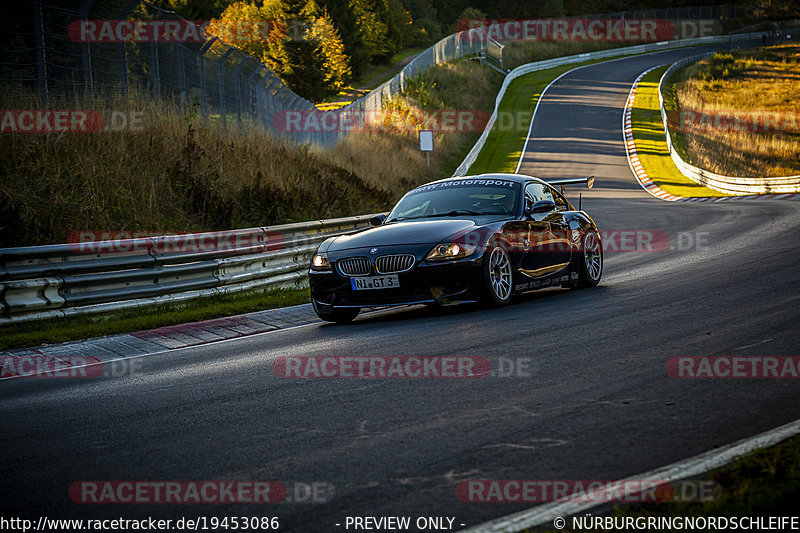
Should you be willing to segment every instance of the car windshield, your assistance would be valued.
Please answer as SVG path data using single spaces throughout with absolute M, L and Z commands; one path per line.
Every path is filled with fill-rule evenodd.
M 423 186 L 412 191 L 402 198 L 389 215 L 388 222 L 422 218 L 443 217 L 453 217 L 465 215 L 512 215 L 517 212 L 520 186 L 518 183 L 504 180 L 490 179 L 470 179 L 441 182 Z

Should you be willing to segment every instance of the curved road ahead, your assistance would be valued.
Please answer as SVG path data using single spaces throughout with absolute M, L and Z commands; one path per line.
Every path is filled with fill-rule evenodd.
M 639 188 L 626 163 L 620 128 L 622 108 L 633 79 L 645 69 L 697 51 L 683 50 L 631 58 L 577 70 L 553 85 L 541 102 L 521 171 L 545 177 L 596 174 L 597 188 L 583 195 L 583 205 L 603 230 L 664 230 L 673 248 L 653 253 L 608 253 L 602 285 L 587 291 L 547 290 L 527 296 L 502 309 L 437 311 L 424 308 L 386 311 L 341 327 L 318 324 L 143 358 L 140 374 L 112 379 L 19 381 L 0 383 L 2 516 L 86 518 L 254 515 L 280 517 L 284 531 L 344 531 L 345 516 L 455 516 L 458 529 L 526 508 L 518 504 L 466 503 L 456 498 L 456 482 L 467 479 L 616 479 L 645 472 L 800 418 L 800 389 L 793 380 L 680 380 L 669 377 L 664 366 L 670 357 L 688 355 L 800 355 L 799 203 L 788 201 L 746 201 L 711 204 L 673 204 L 654 199 Z M 329 503 L 262 506 L 77 505 L 68 500 L 67 488 L 77 480 L 206 480 L 211 479 L 273 480 L 332 483 L 336 494 Z M 271 371 L 276 356 L 289 355 L 476 355 L 493 360 L 511 356 L 531 358 L 531 377 L 439 380 L 280 380 Z

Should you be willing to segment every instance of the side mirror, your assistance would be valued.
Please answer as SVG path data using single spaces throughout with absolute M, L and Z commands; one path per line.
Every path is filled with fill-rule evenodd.
M 555 210 L 556 205 L 554 201 L 550 200 L 541 200 L 536 202 L 531 206 L 529 207 L 528 212 L 530 214 L 541 213 L 545 213 L 550 212 Z
M 370 225 L 374 226 L 378 226 L 382 224 L 385 220 L 387 215 L 383 214 L 379 214 L 374 216 L 370 218 Z

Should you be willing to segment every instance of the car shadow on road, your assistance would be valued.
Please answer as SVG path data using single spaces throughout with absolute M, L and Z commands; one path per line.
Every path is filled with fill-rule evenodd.
M 577 290 L 558 288 L 543 289 L 519 295 L 513 297 L 512 302 L 507 306 L 491 308 L 482 306 L 478 304 L 462 304 L 445 306 L 429 305 L 417 305 L 385 308 L 371 313 L 361 315 L 349 326 L 356 327 L 360 324 L 377 324 L 440 318 L 454 316 L 468 316 L 477 313 L 484 313 L 489 317 L 496 313 L 517 312 L 525 311 L 527 313 L 534 311 L 538 304 L 555 302 L 560 300 L 569 301 L 571 306 L 575 304 L 575 298 L 581 299 L 581 305 L 588 299 L 604 295 L 608 288 L 602 285 L 593 288 Z M 321 327 L 342 327 L 331 323 L 326 323 Z

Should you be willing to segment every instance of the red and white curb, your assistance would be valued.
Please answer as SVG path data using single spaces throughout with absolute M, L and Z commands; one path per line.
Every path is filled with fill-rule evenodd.
M 17 374 L 10 370 L 17 366 L 14 362 L 23 359 L 34 361 L 38 359 L 58 360 L 59 367 L 70 371 L 100 365 L 105 365 L 204 345 L 213 344 L 321 323 L 310 303 L 293 306 L 271 309 L 240 315 L 163 327 L 148 330 L 23 349 L 0 351 L 0 382 L 17 378 L 36 377 L 36 374 Z M 364 308 L 361 314 L 368 314 L 383 308 Z
M 657 65 L 646 70 L 639 75 L 633 83 L 626 102 L 623 117 L 623 131 L 624 141 L 628 162 L 632 172 L 643 189 L 653 196 L 666 201 L 679 202 L 720 202 L 736 200 L 769 199 L 787 199 L 800 197 L 799 193 L 772 194 L 714 197 L 683 197 L 670 194 L 656 185 L 647 174 L 639 159 L 633 135 L 631 117 L 637 89 L 642 78 L 653 70 L 664 65 Z

